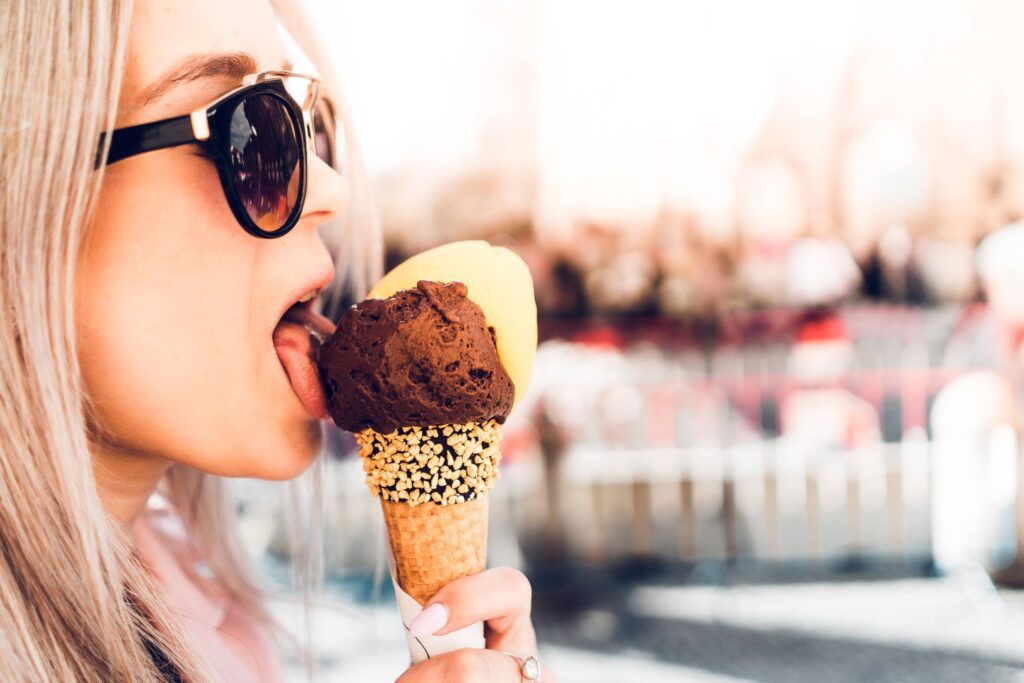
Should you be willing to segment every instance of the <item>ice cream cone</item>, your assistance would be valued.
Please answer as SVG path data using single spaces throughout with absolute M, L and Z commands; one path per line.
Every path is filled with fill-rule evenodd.
M 482 571 L 486 563 L 487 527 L 489 498 L 487 492 L 499 476 L 501 426 L 492 420 L 481 424 L 472 423 L 425 428 L 407 427 L 385 435 L 368 429 L 358 434 L 368 485 L 372 493 L 380 497 L 399 586 L 422 606 L 444 585 L 455 579 Z
M 388 534 L 395 559 L 398 582 L 404 590 L 420 604 L 425 604 L 441 587 L 456 579 L 485 570 L 487 541 L 488 495 L 481 495 L 463 503 L 440 505 L 430 502 L 415 506 L 403 502 L 381 501 Z

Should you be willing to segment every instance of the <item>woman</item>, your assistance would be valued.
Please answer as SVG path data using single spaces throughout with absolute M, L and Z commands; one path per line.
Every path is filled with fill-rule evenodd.
M 294 478 L 309 467 L 322 447 L 321 412 L 304 404 L 289 383 L 289 366 L 275 352 L 274 331 L 284 311 L 306 294 L 350 284 L 358 295 L 377 269 L 375 235 L 366 222 L 357 158 L 332 159 L 330 101 L 342 113 L 334 83 L 272 72 L 291 69 L 278 20 L 316 61 L 319 53 L 303 14 L 290 4 L 243 0 L 10 0 L 0 20 L 0 64 L 3 143 L 0 147 L 0 294 L 5 322 L 0 327 L 0 593 L 0 681 L 274 681 L 282 671 L 269 637 L 271 623 L 238 549 L 220 477 Z M 451 653 L 408 669 L 401 681 L 520 681 L 520 663 L 504 652 L 535 653 L 529 585 L 520 573 L 501 567 L 455 582 L 440 592 L 411 628 L 442 632 L 485 619 L 489 649 Z M 146 507 L 159 488 L 170 505 L 162 516 Z

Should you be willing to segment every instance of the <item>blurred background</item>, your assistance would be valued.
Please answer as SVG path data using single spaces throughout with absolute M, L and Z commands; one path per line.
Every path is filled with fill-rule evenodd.
M 514 249 L 530 264 L 536 286 L 541 342 L 532 387 L 506 428 L 502 480 L 492 493 L 490 563 L 515 565 L 531 576 L 541 652 L 564 683 L 618 681 L 1024 681 L 1024 494 L 1022 341 L 1024 333 L 1024 213 L 1024 3 L 1007 0 L 644 0 L 592 2 L 581 0 L 312 0 L 310 6 L 342 77 L 384 227 L 388 265 L 443 242 L 479 238 Z M 323 680 L 393 680 L 408 661 L 383 556 L 382 525 L 347 436 L 329 433 L 326 589 L 313 630 Z M 289 528 L 257 482 L 237 482 L 250 544 L 276 576 L 287 576 Z M 278 613 L 298 626 L 307 616 L 285 596 Z

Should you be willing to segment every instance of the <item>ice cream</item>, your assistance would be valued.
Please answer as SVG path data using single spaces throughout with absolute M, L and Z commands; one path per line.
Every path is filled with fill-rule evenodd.
M 447 284 L 422 280 L 412 289 L 400 291 L 386 299 L 368 299 L 351 308 L 340 321 L 333 342 L 324 345 L 319 356 L 327 390 L 329 413 L 339 427 L 355 433 L 368 428 L 386 434 L 404 426 L 426 427 L 493 420 L 502 423 L 512 407 L 515 389 L 498 356 L 493 331 L 487 327 L 482 310 L 467 297 L 467 286 L 458 282 Z
M 373 287 L 367 298 L 386 298 L 398 291 L 414 288 L 421 279 L 445 282 L 459 281 L 467 286 L 469 298 L 481 308 L 489 326 L 495 330 L 495 343 L 501 362 L 515 386 L 515 406 L 526 391 L 530 380 L 537 344 L 537 312 L 531 275 L 525 262 L 509 249 L 493 246 L 483 241 L 475 240 L 451 243 L 419 253 L 398 265 Z
M 456 578 L 484 570 L 486 557 L 488 492 L 499 477 L 501 426 L 527 387 L 536 347 L 536 309 L 531 278 L 524 262 L 511 251 L 481 242 L 459 242 L 424 252 L 399 265 L 376 285 L 367 299 L 350 308 L 317 353 L 330 416 L 342 428 L 356 433 L 369 490 L 380 497 L 400 587 L 422 605 L 440 588 Z

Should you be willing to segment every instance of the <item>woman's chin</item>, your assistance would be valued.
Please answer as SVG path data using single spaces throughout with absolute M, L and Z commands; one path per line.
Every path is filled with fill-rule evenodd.
M 307 419 L 294 421 L 280 434 L 254 445 L 249 449 L 243 449 L 248 455 L 236 462 L 231 472 L 215 472 L 224 476 L 251 478 L 275 481 L 282 481 L 292 479 L 300 475 L 313 464 L 323 447 L 323 432 L 319 421 L 307 417 Z
M 311 466 L 322 450 L 323 442 L 323 435 L 321 425 L 317 420 L 311 418 L 302 421 L 295 429 L 297 436 L 288 440 L 287 444 L 273 460 L 261 463 L 263 472 L 252 476 L 263 479 L 279 481 L 292 479 L 300 475 Z

